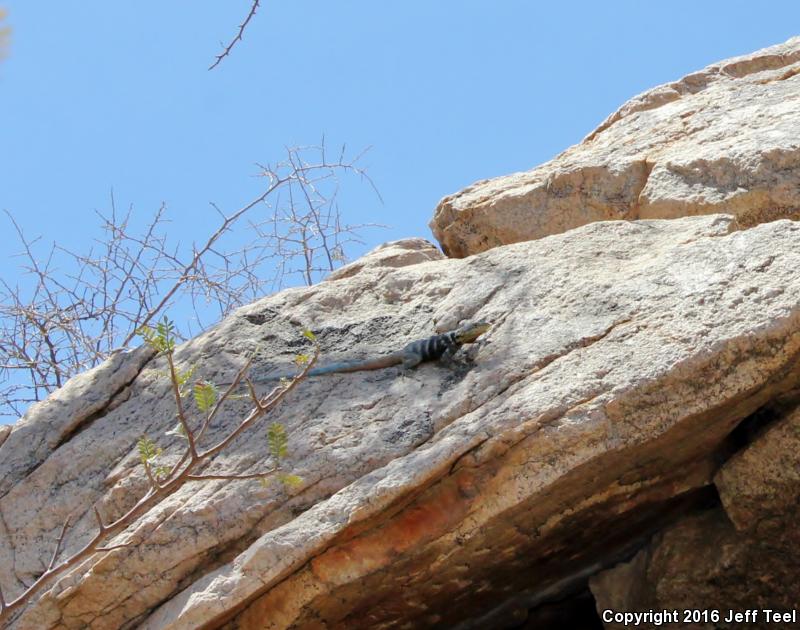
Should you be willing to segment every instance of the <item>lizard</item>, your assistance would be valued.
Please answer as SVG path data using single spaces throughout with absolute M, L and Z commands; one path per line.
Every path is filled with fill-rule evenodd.
M 414 341 L 409 343 L 401 349 L 383 356 L 361 360 L 352 360 L 333 363 L 329 365 L 311 369 L 306 376 L 314 376 L 326 374 L 376 370 L 396 365 L 401 365 L 406 369 L 414 368 L 421 363 L 451 357 L 462 345 L 473 343 L 491 327 L 485 320 L 466 324 L 454 330 Z M 295 375 L 283 375 L 256 378 L 253 382 L 267 382 L 290 378 Z

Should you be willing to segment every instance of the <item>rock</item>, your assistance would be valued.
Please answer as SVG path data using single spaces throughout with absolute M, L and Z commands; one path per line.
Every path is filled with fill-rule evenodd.
M 589 578 L 629 557 L 682 516 L 706 508 L 721 456 L 739 445 L 732 429 L 760 408 L 791 393 L 800 381 L 800 223 L 783 220 L 736 232 L 732 216 L 715 215 L 674 220 L 595 223 L 549 238 L 494 249 L 466 259 L 442 259 L 421 241 L 403 241 L 375 251 L 329 281 L 272 295 L 242 309 L 177 350 L 178 367 L 197 365 L 196 377 L 225 383 L 256 347 L 258 368 L 284 369 L 306 347 L 300 329 L 307 326 L 317 334 L 326 361 L 381 353 L 476 317 L 493 322 L 493 329 L 451 366 L 423 365 L 401 378 L 396 368 L 308 379 L 255 430 L 237 439 L 206 471 L 250 473 L 270 468 L 264 433 L 269 422 L 282 422 L 290 439 L 286 467 L 303 480 L 298 488 L 249 481 L 192 483 L 170 496 L 113 541 L 133 544 L 90 559 L 57 581 L 13 621 L 11 628 L 236 628 L 501 627 L 502 620 L 539 620 L 566 613 L 554 603 L 571 597 L 584 602 Z M 75 519 L 63 546 L 67 555 L 94 533 L 94 505 L 107 521 L 127 510 L 147 486 L 134 444 L 143 433 L 158 441 L 167 461 L 176 461 L 184 442 L 173 434 L 175 405 L 159 358 L 151 360 L 128 387 L 129 397 L 61 441 L 0 499 L 0 584 L 9 599 L 47 566 L 60 527 L 68 513 Z M 203 443 L 212 444 L 240 422 L 250 407 L 246 400 L 230 400 L 215 419 Z M 743 523 L 753 509 L 741 504 Z
M 755 627 L 794 628 L 797 622 L 777 623 L 767 618 L 764 609 L 788 612 L 796 609 L 798 593 L 797 580 L 800 563 L 800 532 L 797 527 L 800 510 L 800 409 L 796 408 L 770 426 L 763 434 L 724 464 L 714 478 L 723 506 L 685 518 L 659 535 L 630 562 L 621 564 L 592 578 L 590 584 L 600 615 L 605 611 L 679 610 L 718 611 L 720 620 L 705 619 L 670 625 L 677 628 L 738 628 L 747 626 L 746 620 Z M 729 610 L 742 612 L 756 609 L 758 616 L 726 621 Z M 624 628 L 623 623 L 608 623 L 605 628 Z M 657 624 L 649 623 L 637 627 L 656 628 Z
M 443 254 L 437 249 L 435 245 L 424 239 L 418 238 L 411 238 L 382 244 L 363 257 L 334 271 L 326 278 L 327 282 L 351 277 L 358 273 L 364 272 L 380 274 L 384 270 L 389 270 L 425 262 L 444 259 Z
M 430 226 L 448 256 L 463 257 L 501 245 L 544 237 L 600 220 L 669 218 L 722 212 L 735 215 L 744 227 L 779 218 L 800 217 L 800 37 L 785 43 L 708 66 L 673 83 L 658 86 L 630 100 L 577 145 L 531 171 L 480 181 L 440 201 Z
M 133 380 L 146 362 L 154 356 L 150 349 L 143 347 L 131 352 L 123 351 L 114 353 L 111 357 L 96 367 L 73 377 L 46 399 L 32 405 L 24 415 L 12 427 L 7 425 L 0 428 L 0 448 L 0 498 L 8 493 L 12 486 L 45 460 L 60 445 L 68 441 L 77 432 L 84 428 L 113 403 L 113 399 L 125 395 L 125 386 Z
M 789 537 L 785 548 L 800 552 L 800 530 L 795 526 L 800 512 L 800 410 L 793 410 L 785 417 L 776 422 L 750 445 L 724 465 L 714 478 L 726 513 L 738 531 L 771 540 L 775 544 L 781 539 Z

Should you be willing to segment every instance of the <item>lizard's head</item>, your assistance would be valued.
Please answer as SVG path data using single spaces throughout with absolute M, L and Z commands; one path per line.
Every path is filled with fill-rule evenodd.
M 475 341 L 491 327 L 490 323 L 483 321 L 479 321 L 477 322 L 469 323 L 456 330 L 456 338 L 457 342 L 462 344 L 471 343 Z

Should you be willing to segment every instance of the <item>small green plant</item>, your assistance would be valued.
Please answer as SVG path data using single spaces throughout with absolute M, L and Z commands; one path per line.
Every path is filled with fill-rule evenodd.
M 185 448 L 176 461 L 169 463 L 162 447 L 145 434 L 137 442 L 137 451 L 150 487 L 131 509 L 111 523 L 105 523 L 98 509 L 94 510 L 98 531 L 80 550 L 58 563 L 64 537 L 69 526 L 69 518 L 64 522 L 48 568 L 16 599 L 7 602 L 0 589 L 0 624 L 4 623 L 14 611 L 29 601 L 51 578 L 68 570 L 93 554 L 130 546 L 126 543 L 103 547 L 103 542 L 120 533 L 164 498 L 188 482 L 215 480 L 255 480 L 266 486 L 272 478 L 290 489 L 302 484 L 302 478 L 281 469 L 288 454 L 288 438 L 284 426 L 274 422 L 268 427 L 266 449 L 272 461 L 270 469 L 249 473 L 210 473 L 198 472 L 209 462 L 276 405 L 303 380 L 319 356 L 319 346 L 313 333 L 305 330 L 303 334 L 313 345 L 313 353 L 304 355 L 298 363 L 302 368 L 294 378 L 285 380 L 265 395 L 257 396 L 253 384 L 244 377 L 252 362 L 252 358 L 239 370 L 233 382 L 221 393 L 213 383 L 199 380 L 189 385 L 196 370 L 194 366 L 182 371 L 177 369 L 175 363 L 176 334 L 174 323 L 166 317 L 154 327 L 142 326 L 140 333 L 145 342 L 165 358 L 167 365 L 166 375 L 169 379 L 176 407 L 177 425 L 166 435 L 179 436 L 185 443 Z M 243 419 L 219 441 L 209 446 L 203 446 L 205 433 L 225 401 L 233 397 L 233 391 L 243 381 L 247 384 L 253 407 Z M 190 392 L 200 417 L 194 420 L 188 415 L 185 400 Z
M 302 478 L 296 475 L 280 471 L 281 461 L 288 455 L 288 440 L 285 429 L 280 423 L 272 423 L 269 427 L 267 433 L 267 440 L 269 452 L 276 464 L 276 477 L 279 482 L 289 487 L 296 487 L 302 484 Z M 269 483 L 269 479 L 266 477 L 261 478 L 261 484 L 266 487 Z
M 206 381 L 198 381 L 193 388 L 194 400 L 197 407 L 201 412 L 207 413 L 211 410 L 218 399 L 218 391 L 215 385 Z
M 143 436 L 138 443 L 140 458 L 151 485 L 158 486 L 174 477 L 180 465 L 188 455 L 190 464 L 196 460 L 206 459 L 206 454 L 198 451 L 197 442 L 203 435 L 217 411 L 223 398 L 231 397 L 231 390 L 241 379 L 243 371 L 238 374 L 236 380 L 222 398 L 216 386 L 209 381 L 197 380 L 190 389 L 186 386 L 196 371 L 196 365 L 182 371 L 177 369 L 174 362 L 174 355 L 176 334 L 174 323 L 165 316 L 155 327 L 143 326 L 140 330 L 143 341 L 166 358 L 168 366 L 167 374 L 171 377 L 177 407 L 178 423 L 167 435 L 176 435 L 186 440 L 188 450 L 179 464 L 172 468 L 159 462 L 163 449 L 147 436 Z M 272 474 L 284 485 L 294 487 L 302 483 L 302 478 L 280 470 L 281 463 L 288 453 L 288 438 L 284 427 L 278 423 L 271 423 L 267 433 L 267 449 L 274 462 L 274 467 L 264 473 L 253 475 L 213 475 L 214 479 L 246 479 L 259 478 L 265 485 Z M 192 430 L 182 401 L 188 394 L 190 390 L 197 410 L 203 414 L 197 433 Z M 298 354 L 294 361 L 299 367 L 308 366 L 316 360 L 317 352 L 313 354 Z M 301 334 L 318 348 L 316 337 L 309 329 Z M 295 382 L 297 378 L 283 380 L 278 389 L 285 390 Z M 261 404 L 254 392 L 252 384 L 248 382 L 253 400 L 257 406 Z M 195 481 L 204 476 L 187 475 L 187 480 Z
M 165 315 L 162 321 L 158 322 L 155 328 L 145 325 L 140 327 L 137 332 L 143 339 L 145 343 L 160 353 L 166 353 L 170 354 L 174 352 L 175 344 L 174 323 Z
M 269 452 L 276 461 L 279 461 L 288 455 L 288 439 L 284 427 L 279 423 L 272 423 L 268 430 L 268 442 Z
M 146 436 L 142 436 L 137 442 L 137 446 L 141 462 L 145 468 L 146 474 L 151 483 L 157 483 L 165 477 L 169 472 L 169 467 L 163 464 L 158 464 L 157 461 L 163 452 L 162 448 L 158 447 L 155 443 Z

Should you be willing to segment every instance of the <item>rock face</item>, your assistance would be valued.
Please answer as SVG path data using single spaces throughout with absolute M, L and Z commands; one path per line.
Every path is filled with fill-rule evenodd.
M 551 161 L 527 172 L 481 181 L 440 201 L 430 227 L 448 256 L 463 257 L 501 245 L 539 238 L 601 220 L 668 218 L 723 212 L 736 215 L 743 226 L 800 214 L 800 38 L 794 38 L 783 44 L 711 65 L 676 82 L 659 86 L 631 99 L 583 140 Z
M 797 526 L 800 510 L 800 412 L 796 407 L 788 411 L 781 406 L 777 409 L 767 408 L 752 420 L 768 419 L 771 423 L 767 430 L 723 465 L 714 478 L 723 505 L 682 519 L 659 535 L 632 560 L 592 578 L 590 582 L 599 610 L 717 610 L 721 616 L 717 623 L 705 618 L 701 623 L 678 623 L 669 627 L 704 628 L 738 628 L 746 625 L 743 619 L 725 621 L 729 610 L 740 611 L 756 610 L 759 617 L 746 619 L 755 627 L 796 628 L 798 621 L 777 622 L 762 611 L 769 609 L 781 614 L 795 610 L 798 602 L 798 568 L 800 564 L 800 530 Z M 606 628 L 623 628 L 622 623 L 608 623 Z M 653 624 L 642 624 L 646 628 L 657 627 Z
M 402 378 L 394 368 L 310 379 L 267 420 L 283 423 L 289 434 L 291 467 L 304 481 L 296 490 L 251 481 L 192 484 L 166 499 L 119 538 L 138 544 L 94 557 L 62 579 L 16 619 L 14 628 L 196 628 L 435 627 L 492 628 L 541 617 L 548 605 L 569 596 L 586 599 L 589 578 L 643 548 L 656 531 L 668 539 L 675 519 L 720 505 L 711 484 L 729 489 L 742 527 L 766 527 L 770 493 L 758 484 L 741 489 L 754 475 L 735 466 L 751 466 L 747 450 L 735 458 L 737 424 L 799 386 L 800 371 L 800 224 L 783 220 L 736 232 L 733 217 L 716 215 L 682 220 L 596 223 L 555 237 L 498 248 L 463 260 L 442 259 L 433 246 L 414 239 L 384 246 L 315 287 L 285 291 L 250 305 L 178 350 L 180 365 L 199 364 L 199 377 L 223 382 L 256 344 L 262 347 L 264 367 L 287 363 L 302 348 L 296 321 L 315 329 L 327 357 L 378 353 L 467 319 L 484 318 L 495 324 L 485 340 L 451 366 L 423 365 Z M 4 591 L 13 594 L 45 567 L 60 525 L 69 512 L 77 522 L 64 544 L 68 554 L 92 533 L 94 505 L 109 519 L 128 508 L 147 485 L 133 445 L 142 432 L 156 439 L 176 458 L 182 441 L 164 435 L 174 424 L 174 404 L 162 376 L 163 359 L 153 359 L 127 386 L 131 395 L 94 418 L 43 457 L 31 451 L 30 466 L 1 499 Z M 263 429 L 239 439 L 209 469 L 245 473 L 268 464 Z M 244 417 L 247 401 L 232 401 L 215 423 L 209 441 Z M 0 461 L 6 458 L 17 427 L 0 450 Z M 66 399 L 79 384 L 70 382 L 60 394 Z
M 153 629 L 601 628 L 604 610 L 789 608 L 797 604 L 800 471 L 800 223 L 783 219 L 747 227 L 782 198 L 791 207 L 792 152 L 761 152 L 767 139 L 787 149 L 789 132 L 776 121 L 796 105 L 791 95 L 796 41 L 713 67 L 626 106 L 582 145 L 531 174 L 485 184 L 458 197 L 484 200 L 452 216 L 443 236 L 448 251 L 468 258 L 448 258 L 420 238 L 386 244 L 313 287 L 287 290 L 247 306 L 176 351 L 178 369 L 196 368 L 194 378 L 224 384 L 255 351 L 254 371 L 286 372 L 307 346 L 302 327 L 315 331 L 326 361 L 381 354 L 468 320 L 489 320 L 493 328 L 448 365 L 424 364 L 402 375 L 398 368 L 308 378 L 259 424 L 220 452 L 203 473 L 253 474 L 271 467 L 265 428 L 275 421 L 286 427 L 289 443 L 285 468 L 302 479 L 297 486 L 253 480 L 192 482 L 170 495 L 108 543 L 115 549 L 96 554 L 52 582 L 8 622 L 14 630 L 146 628 Z M 131 508 L 149 486 L 135 443 L 144 434 L 163 446 L 162 462 L 175 463 L 186 445 L 174 431 L 176 410 L 163 358 L 143 349 L 121 354 L 69 383 L 0 436 L 0 588 L 9 601 L 46 570 L 63 523 L 70 516 L 62 554 L 76 552 L 96 531 L 96 509 L 108 523 Z M 231 397 L 210 424 L 200 447 L 211 445 L 240 423 L 251 408 L 246 397 Z M 702 215 L 693 217 L 599 222 L 610 199 L 626 209 L 629 197 L 638 200 L 635 213 L 620 210 L 619 217 Z M 747 127 L 732 132 L 730 117 L 744 101 L 753 104 Z M 559 209 L 560 228 L 530 208 Z M 678 151 L 675 117 L 689 125 Z M 513 237 L 499 236 L 502 222 L 517 223 Z M 602 165 L 587 158 L 591 147 L 607 157 Z M 494 246 L 551 232 L 563 232 L 532 241 Z M 637 158 L 651 143 L 659 159 Z M 200 423 L 202 415 L 187 398 L 188 414 Z M 717 94 L 717 114 L 701 103 Z M 721 207 L 735 214 L 704 214 Z

